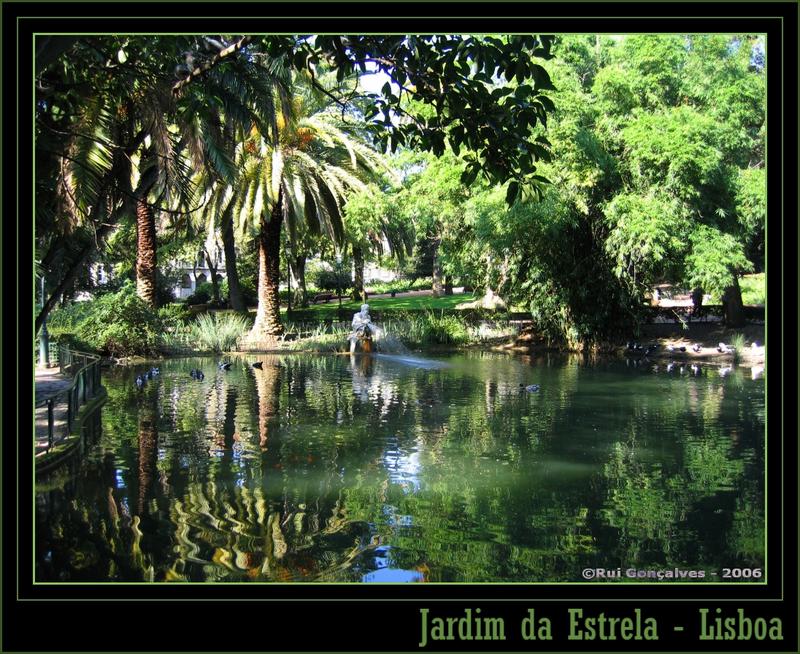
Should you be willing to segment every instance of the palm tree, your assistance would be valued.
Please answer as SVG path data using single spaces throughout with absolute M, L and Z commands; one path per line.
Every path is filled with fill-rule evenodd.
M 259 259 L 258 306 L 255 324 L 248 338 L 255 342 L 269 341 L 283 332 L 279 312 L 279 270 L 280 238 L 282 225 L 286 222 L 291 240 L 295 238 L 300 224 L 304 223 L 312 233 L 323 234 L 338 244 L 342 244 L 344 233 L 342 211 L 348 191 L 365 187 L 364 179 L 374 174 L 381 164 L 378 154 L 367 146 L 355 128 L 355 122 L 345 126 L 335 112 L 299 80 L 295 80 L 295 93 L 278 120 L 277 143 L 254 132 L 253 137 L 240 146 L 238 154 L 242 167 L 241 178 L 237 186 L 236 214 L 257 223 Z
M 184 104 L 180 123 L 184 136 L 190 144 L 198 174 L 194 179 L 201 208 L 190 222 L 206 228 L 209 239 L 219 233 L 222 239 L 229 293 L 229 304 L 235 311 L 247 311 L 241 291 L 236 264 L 236 240 L 243 237 L 248 222 L 238 213 L 234 216 L 234 204 L 241 186 L 239 177 L 244 151 L 240 144 L 261 135 L 273 145 L 277 145 L 278 117 L 289 103 L 290 76 L 285 60 L 269 58 L 262 54 L 257 58 L 247 57 L 231 60 L 226 67 L 217 68 L 192 89 L 196 96 Z

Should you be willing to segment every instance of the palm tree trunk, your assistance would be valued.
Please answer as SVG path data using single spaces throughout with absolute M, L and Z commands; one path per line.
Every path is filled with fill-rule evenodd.
M 268 449 L 270 427 L 279 411 L 279 398 L 281 385 L 280 378 L 280 366 L 272 360 L 264 362 L 262 370 L 253 370 L 256 383 L 258 402 L 259 444 L 262 450 Z
M 259 253 L 258 308 L 255 323 L 250 334 L 250 339 L 254 341 L 269 340 L 283 333 L 283 328 L 280 321 L 279 280 L 280 233 L 283 217 L 283 194 L 282 189 L 268 219 L 262 215 L 260 233 L 258 239 Z
M 152 207 L 147 203 L 146 198 L 139 198 L 137 202 L 137 259 L 136 263 L 137 295 L 151 307 L 156 308 L 156 234 L 154 213 Z
M 158 436 L 156 416 L 154 408 L 150 406 L 148 401 L 148 405 L 142 408 L 138 417 L 139 458 L 138 463 L 138 491 L 137 512 L 140 516 L 146 513 L 148 502 L 154 487 L 154 481 L 157 475 Z
M 361 299 L 362 302 L 366 302 L 366 296 L 364 288 L 364 267 L 365 263 L 363 250 L 360 247 L 353 245 L 352 251 L 353 255 L 354 271 L 354 283 L 352 295 L 352 299 L 355 300 Z
M 230 211 L 226 211 L 223 217 L 222 232 L 222 238 L 225 260 L 226 273 L 228 282 L 229 296 L 228 300 L 230 308 L 238 312 L 246 312 L 247 308 L 242 295 L 236 264 L 236 255 L 232 216 Z

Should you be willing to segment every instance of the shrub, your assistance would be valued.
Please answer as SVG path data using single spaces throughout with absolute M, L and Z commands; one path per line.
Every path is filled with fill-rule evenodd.
M 211 282 L 206 282 L 197 286 L 194 292 L 186 298 L 185 303 L 188 305 L 205 304 L 211 301 L 213 288 Z
M 163 328 L 172 331 L 179 329 L 186 325 L 193 315 L 191 311 L 184 303 L 171 303 L 158 309 L 158 316 Z
M 250 280 L 246 280 L 240 279 L 240 288 L 244 301 L 247 306 L 252 306 L 257 304 L 257 289 Z M 228 280 L 226 277 L 220 284 L 220 297 L 226 302 L 230 299 L 230 294 Z
M 245 334 L 251 327 L 250 319 L 235 313 L 223 313 L 219 312 L 212 314 L 201 314 L 189 328 L 190 337 L 199 349 L 211 350 L 217 352 L 229 351 L 235 347 L 239 338 Z
M 317 287 L 326 291 L 333 291 L 340 290 L 344 292 L 352 287 L 352 281 L 349 270 L 341 270 L 339 271 L 323 269 L 319 270 L 314 281 Z
M 47 320 L 47 328 L 50 338 L 55 341 L 61 343 L 65 343 L 77 332 L 79 324 L 91 314 L 93 301 L 81 301 L 60 307 L 48 315 Z
M 111 293 L 86 303 L 90 305 L 87 317 L 77 325 L 76 330 L 78 337 L 96 351 L 113 356 L 127 356 L 135 354 L 156 354 L 161 326 L 158 314 L 136 295 L 134 283 L 128 283 L 115 293 Z

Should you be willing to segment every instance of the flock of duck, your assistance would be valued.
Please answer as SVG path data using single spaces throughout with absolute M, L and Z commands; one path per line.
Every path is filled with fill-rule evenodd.
M 643 359 L 635 361 L 637 365 L 642 361 L 646 361 L 648 356 L 653 354 L 659 350 L 661 346 L 653 343 L 645 345 L 634 342 L 627 342 L 626 352 L 633 354 L 641 354 Z M 669 373 L 676 371 L 682 375 L 688 373 L 694 376 L 700 376 L 703 372 L 703 368 L 695 363 L 688 364 L 671 361 L 663 368 Z M 736 353 L 736 347 L 720 341 L 716 348 L 717 353 L 732 355 Z M 687 346 L 675 346 L 670 344 L 665 347 L 665 351 L 671 354 L 687 353 Z M 764 366 L 754 366 L 751 371 L 752 378 L 757 379 L 763 374 Z M 724 366 L 719 369 L 719 375 L 726 378 L 733 370 L 733 366 Z M 694 353 L 700 353 L 703 348 L 698 342 L 689 347 Z M 751 345 L 752 349 L 760 348 L 760 343 L 754 341 Z M 653 366 L 653 372 L 658 372 L 660 368 L 657 364 Z
M 634 354 L 641 354 L 644 359 L 660 350 L 660 344 L 651 343 L 646 345 L 635 342 L 627 342 L 626 352 Z M 683 363 L 677 364 L 672 360 L 665 367 L 666 372 L 670 373 L 677 369 L 680 374 L 690 373 L 694 376 L 701 376 L 702 368 L 697 364 L 687 365 Z M 148 371 L 137 376 L 134 384 L 141 390 L 146 382 L 159 375 L 160 371 L 157 366 Z M 733 346 L 720 342 L 716 348 L 717 352 L 724 354 L 735 354 L 736 350 Z M 687 352 L 687 346 L 674 346 L 670 344 L 665 347 L 666 351 L 673 354 Z M 520 384 L 520 390 L 525 392 L 534 393 L 540 391 L 540 386 L 536 384 L 526 385 Z M 204 380 L 204 373 L 198 369 L 192 369 L 189 374 L 194 379 L 200 381 Z M 231 362 L 222 361 L 218 365 L 218 369 L 222 371 L 229 371 L 232 366 Z M 724 377 L 732 372 L 733 366 L 726 366 L 719 369 L 719 374 Z M 763 367 L 754 367 L 753 372 L 754 379 L 763 374 Z M 698 354 L 702 349 L 701 344 L 695 343 L 689 349 Z M 254 369 L 262 369 L 263 362 L 258 361 L 251 364 Z M 757 342 L 752 342 L 752 348 L 761 347 Z M 655 364 L 654 371 L 658 371 L 659 367 Z
M 137 376 L 135 380 L 136 387 L 141 390 L 147 382 L 160 374 L 160 368 L 154 367 L 148 371 Z M 205 376 L 202 370 L 198 369 L 192 369 L 189 373 L 192 378 L 198 381 L 203 381 Z M 218 363 L 218 369 L 222 371 L 230 371 L 233 362 L 223 362 Z M 251 364 L 254 369 L 263 369 L 263 362 L 258 361 Z
M 645 356 L 651 355 L 660 349 L 660 344 L 652 344 L 644 345 L 634 342 L 627 342 L 626 352 L 641 353 Z M 716 351 L 723 354 L 735 354 L 736 350 L 734 346 L 720 342 L 717 347 Z M 666 346 L 665 351 L 672 353 L 684 353 L 688 350 L 686 346 L 675 346 L 670 344 Z M 698 343 L 691 345 L 691 350 L 696 353 L 702 352 L 703 347 Z M 757 342 L 753 342 L 751 346 L 754 350 L 760 346 Z

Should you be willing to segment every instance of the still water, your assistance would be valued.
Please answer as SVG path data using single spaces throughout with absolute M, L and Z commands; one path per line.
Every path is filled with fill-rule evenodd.
M 578 358 L 532 358 L 473 352 L 429 357 L 292 355 L 233 358 L 230 371 L 218 370 L 218 358 L 185 358 L 159 362 L 161 373 L 139 390 L 133 380 L 148 367 L 115 369 L 103 374 L 109 398 L 97 416 L 81 461 L 39 482 L 36 497 L 36 577 L 38 581 L 483 582 L 580 581 L 585 567 L 626 569 L 695 569 L 722 573 L 721 567 L 764 567 L 764 380 L 742 367 L 724 376 L 712 365 L 699 370 L 625 361 L 585 362 Z M 189 376 L 192 368 L 205 371 L 202 382 Z

